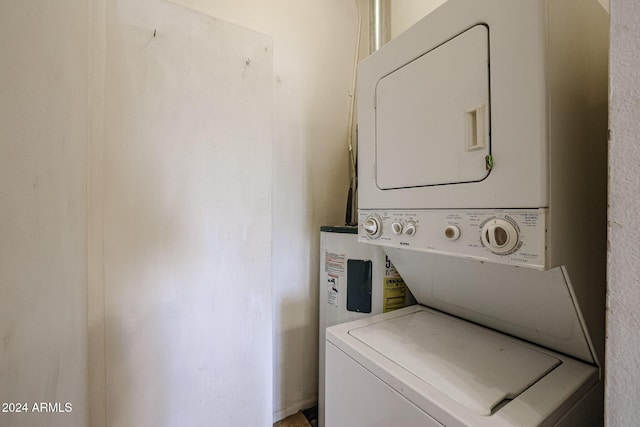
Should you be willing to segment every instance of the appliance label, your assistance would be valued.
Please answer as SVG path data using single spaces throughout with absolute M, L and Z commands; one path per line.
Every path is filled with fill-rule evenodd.
M 384 313 L 405 307 L 406 295 L 406 286 L 402 278 L 398 276 L 394 278 L 388 277 L 384 277 L 383 313 Z
M 326 252 L 325 255 L 325 270 L 326 276 L 327 298 L 327 303 L 338 308 L 338 302 L 340 277 L 343 277 L 345 273 L 345 266 L 346 254 L 338 254 Z
M 393 264 L 390 259 L 386 255 L 385 272 L 385 276 L 383 279 L 383 311 L 384 313 L 398 309 L 406 306 L 406 285 L 402 278 Z
M 327 274 L 327 298 L 328 296 L 327 303 L 330 305 L 337 307 L 338 305 L 338 298 L 339 280 L 339 276 L 332 274 Z

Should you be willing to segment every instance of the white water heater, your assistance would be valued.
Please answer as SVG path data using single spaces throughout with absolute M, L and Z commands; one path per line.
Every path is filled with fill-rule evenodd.
M 357 227 L 349 226 L 322 226 L 320 232 L 319 325 L 319 378 L 318 421 L 320 427 L 325 425 L 324 401 L 325 389 L 325 356 L 326 328 L 350 321 L 364 319 L 376 314 L 389 312 L 415 304 L 415 300 L 396 268 L 380 247 L 358 243 Z

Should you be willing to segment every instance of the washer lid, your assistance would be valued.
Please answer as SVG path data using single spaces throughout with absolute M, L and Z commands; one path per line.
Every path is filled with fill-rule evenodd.
M 455 316 L 581 360 L 593 365 L 600 365 L 594 348 L 568 273 L 564 266 L 542 271 L 429 253 L 413 250 L 385 247 L 385 251 L 402 277 L 418 303 Z
M 409 372 L 477 414 L 488 416 L 503 401 L 513 399 L 560 364 L 560 360 L 508 337 L 473 324 L 428 311 L 418 311 L 385 321 L 350 330 L 349 334 Z

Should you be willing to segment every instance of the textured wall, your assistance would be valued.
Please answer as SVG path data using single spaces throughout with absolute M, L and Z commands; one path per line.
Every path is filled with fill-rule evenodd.
M 609 231 L 607 347 L 606 360 L 607 367 L 606 390 L 606 421 L 609 426 L 624 426 L 637 425 L 640 415 L 640 311 L 640 197 L 640 1 L 611 0 L 610 102 L 610 135 Z

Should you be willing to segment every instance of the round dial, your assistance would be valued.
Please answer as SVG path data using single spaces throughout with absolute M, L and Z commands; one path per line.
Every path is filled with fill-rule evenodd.
M 403 227 L 401 223 L 399 222 L 393 222 L 392 225 L 392 230 L 394 234 L 398 235 L 402 233 Z
M 458 226 L 454 225 L 450 225 L 445 228 L 444 233 L 445 237 L 450 240 L 457 240 L 460 236 L 460 230 Z
M 375 215 L 370 215 L 365 221 L 362 226 L 363 229 L 367 236 L 371 238 L 375 238 L 379 237 L 382 232 L 382 225 L 381 221 L 379 217 Z
M 403 229 L 404 234 L 408 236 L 413 236 L 416 232 L 416 224 L 412 221 L 408 221 L 405 225 Z
M 518 232 L 513 224 L 503 219 L 495 218 L 488 221 L 483 227 L 481 231 L 481 239 L 484 245 L 492 252 L 498 254 L 506 254 L 515 248 L 518 242 Z

